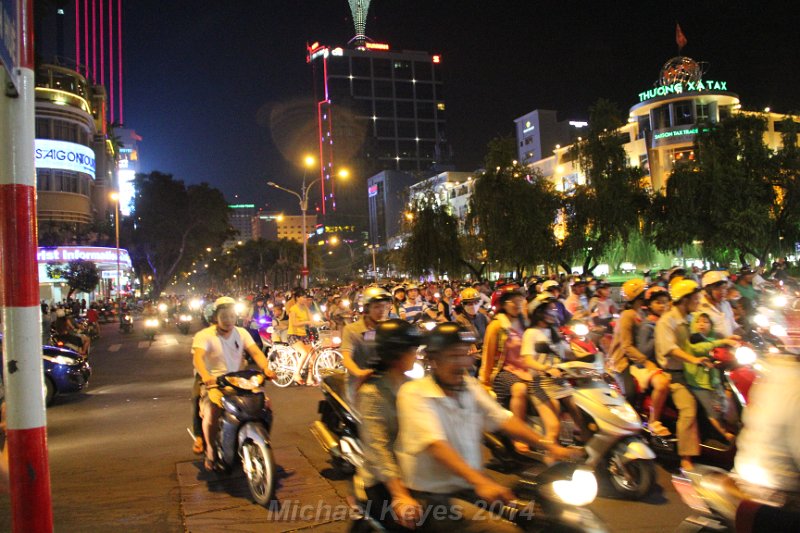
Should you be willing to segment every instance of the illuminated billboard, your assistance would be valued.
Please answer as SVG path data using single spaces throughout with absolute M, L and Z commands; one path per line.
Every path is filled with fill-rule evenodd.
M 120 203 L 119 207 L 120 211 L 123 216 L 130 216 L 132 209 L 132 204 L 135 194 L 135 182 L 134 182 L 136 171 L 129 169 L 120 169 L 117 171 L 119 188 L 119 199 Z
M 79 144 L 69 142 L 47 139 L 35 139 L 35 168 L 73 171 L 88 174 L 94 179 L 96 164 L 94 151 L 89 147 Z

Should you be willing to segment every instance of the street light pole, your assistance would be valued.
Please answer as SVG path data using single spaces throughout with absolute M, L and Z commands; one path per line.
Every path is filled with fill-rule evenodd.
M 118 311 L 120 309 L 121 295 L 120 254 L 119 220 L 119 212 L 120 214 L 119 205 L 120 198 L 118 192 L 111 193 L 111 198 L 115 203 L 115 225 L 116 247 L 116 267 L 117 307 Z

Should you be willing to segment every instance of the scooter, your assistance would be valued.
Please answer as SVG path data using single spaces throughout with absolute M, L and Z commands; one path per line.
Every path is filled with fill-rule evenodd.
M 189 333 L 190 328 L 192 320 L 192 316 L 187 313 L 181 313 L 177 316 L 176 327 L 181 333 L 185 335 Z
M 144 330 L 145 338 L 152 342 L 155 338 L 157 332 L 160 326 L 160 319 L 153 316 L 151 316 L 144 319 Z
M 697 532 L 722 532 L 726 531 L 749 532 L 800 531 L 800 512 L 787 510 L 780 507 L 780 502 L 771 502 L 769 491 L 764 491 L 764 495 L 751 495 L 740 488 L 738 481 L 733 475 L 721 469 L 697 464 L 694 469 L 681 475 L 673 475 L 672 484 L 685 504 L 692 509 L 693 514 L 685 518 L 676 531 L 680 533 Z
M 596 477 L 591 470 L 581 465 L 559 463 L 549 467 L 541 465 L 525 470 L 513 489 L 520 498 L 501 507 L 487 507 L 487 511 L 496 512 L 526 530 L 600 532 L 607 531 L 606 527 L 593 512 L 586 508 L 595 498 L 598 490 Z M 330 455 L 333 467 L 342 474 L 349 475 L 357 468 L 363 466 L 363 453 L 358 436 L 359 415 L 351 406 L 347 393 L 347 374 L 343 369 L 327 371 L 322 380 L 321 389 L 325 398 L 319 403 L 320 420 L 314 422 L 310 428 L 311 432 Z M 355 523 L 350 531 L 385 531 L 384 527 L 365 512 L 363 501 L 356 504 L 361 513 L 354 515 Z M 422 365 L 412 371 L 413 375 L 421 377 Z
M 614 379 L 604 372 L 602 353 L 598 352 L 594 363 L 571 361 L 556 365 L 574 389 L 573 398 L 577 406 L 581 411 L 591 435 L 584 445 L 587 457 L 583 464 L 607 476 L 613 489 L 619 496 L 629 499 L 640 499 L 649 493 L 655 480 L 655 455 L 641 436 L 642 425 L 639 415 L 613 385 Z M 516 451 L 511 440 L 504 435 L 485 434 L 485 442 L 495 458 L 503 464 L 515 464 L 536 461 L 544 462 L 545 456 L 538 452 L 520 453 Z M 569 445 L 575 442 L 575 424 L 570 420 L 562 420 L 560 440 L 562 444 Z M 542 429 L 542 423 L 537 414 L 528 418 L 532 426 Z M 550 348 L 544 343 L 536 348 L 540 354 Z
M 120 331 L 123 333 L 131 333 L 133 329 L 133 317 L 128 313 L 126 313 L 121 316 L 120 321 Z
M 223 411 L 220 417 L 220 425 L 216 445 L 216 467 L 229 474 L 240 462 L 248 483 L 250 494 L 257 504 L 265 506 L 272 500 L 275 488 L 276 469 L 271 445 L 270 434 L 273 421 L 273 412 L 266 404 L 263 389 L 266 378 L 260 371 L 246 370 L 226 374 L 217 378 L 217 384 L 224 393 L 222 400 Z

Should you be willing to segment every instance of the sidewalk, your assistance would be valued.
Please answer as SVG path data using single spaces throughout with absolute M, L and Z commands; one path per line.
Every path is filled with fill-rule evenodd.
M 228 477 L 203 473 L 201 461 L 177 463 L 177 474 L 180 492 L 181 511 L 186 531 L 192 533 L 233 532 L 251 532 L 282 533 L 302 530 L 310 532 L 329 533 L 345 533 L 348 528 L 347 518 L 348 508 L 343 497 L 316 470 L 298 448 L 292 446 L 273 449 L 277 469 L 277 485 L 274 505 L 268 509 L 252 503 L 246 481 L 241 470 Z

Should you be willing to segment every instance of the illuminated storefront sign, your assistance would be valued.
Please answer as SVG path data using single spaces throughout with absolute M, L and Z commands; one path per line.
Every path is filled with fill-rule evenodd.
M 46 139 L 35 139 L 35 168 L 64 170 L 90 174 L 94 179 L 96 166 L 94 150 L 86 146 L 69 142 Z
M 694 135 L 699 134 L 700 129 L 696 127 L 691 128 L 677 129 L 676 130 L 664 131 L 654 134 L 653 139 L 657 141 L 659 140 L 683 136 Z M 702 132 L 706 132 L 710 130 L 707 128 L 702 128 Z
M 84 260 L 99 263 L 111 264 L 116 265 L 117 257 L 117 248 L 95 247 L 66 246 L 53 248 L 43 247 L 39 247 L 37 251 L 37 263 L 65 263 L 75 260 Z M 128 251 L 120 248 L 119 253 L 120 266 L 131 268 L 132 265 Z
M 680 94 L 688 92 L 727 91 L 727 81 L 703 80 L 696 82 L 677 83 L 669 85 L 664 85 L 639 93 L 639 102 L 643 102 L 650 99 L 660 96 L 664 96 L 672 94 Z
M 379 50 L 388 51 L 390 48 L 389 44 L 383 43 L 377 43 L 367 42 L 365 45 L 367 49 L 372 50 Z
M 228 206 L 229 208 L 234 209 L 254 209 L 256 205 L 252 204 L 233 204 Z
M 378 193 L 378 187 L 377 185 L 373 185 L 368 187 L 368 195 L 369 197 L 373 197 L 377 195 Z

